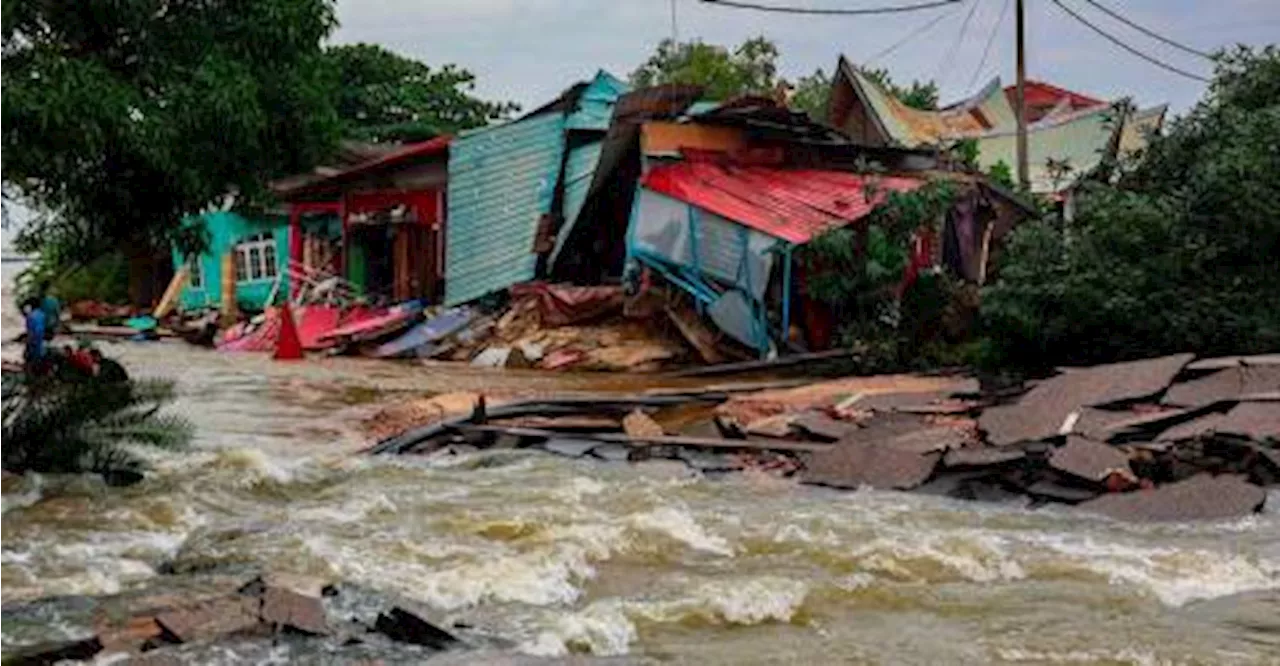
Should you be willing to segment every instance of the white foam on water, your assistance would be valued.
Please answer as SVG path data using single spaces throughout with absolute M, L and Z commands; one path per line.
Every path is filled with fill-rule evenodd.
M 556 488 L 552 492 L 553 496 L 561 500 L 576 503 L 581 502 L 585 496 L 597 495 L 605 491 L 606 487 L 602 482 L 587 477 L 575 476 L 565 484 Z
M 1236 594 L 1249 591 L 1280 589 L 1280 561 L 1228 552 L 1196 549 L 1141 546 L 1101 541 L 1090 537 L 1047 535 L 1032 545 L 1051 551 L 1053 556 L 1064 558 L 1073 565 L 1106 577 L 1113 583 L 1122 583 L 1144 588 L 1167 606 L 1181 606 L 1189 602 Z
M 518 650 L 530 655 L 552 657 L 563 657 L 575 652 L 586 652 L 599 656 L 614 656 L 627 654 L 631 645 L 637 638 L 636 627 L 627 616 L 622 603 L 615 598 L 596 602 L 577 612 L 562 615 L 555 619 L 552 627 L 539 633 L 536 637 L 519 645 Z
M 937 582 L 935 573 L 919 566 L 920 560 L 943 568 L 949 576 L 957 576 L 963 580 L 982 583 L 1023 579 L 1027 575 L 1020 564 L 1013 559 L 1003 537 L 973 531 L 966 531 L 958 534 L 933 535 L 904 533 L 875 539 L 852 550 L 852 554 L 861 568 L 910 581 Z
M 808 585 L 798 580 L 770 577 L 765 577 L 742 581 L 720 581 L 699 586 L 694 594 L 695 604 L 691 610 L 710 619 L 738 625 L 752 625 L 768 622 L 790 622 L 802 606 L 809 592 Z
M 1150 651 L 1127 648 L 1113 651 L 1097 650 L 1046 651 L 1018 648 L 997 648 L 995 652 L 999 658 L 1007 662 L 1045 664 L 1071 664 L 1075 663 L 1088 664 L 1128 664 L 1132 666 L 1172 666 L 1177 662 L 1159 657 Z
M 6 513 L 13 509 L 22 508 L 34 505 L 42 499 L 45 484 L 43 475 L 31 472 L 26 474 L 20 482 L 24 486 L 20 492 L 12 493 L 5 493 L 0 500 L 0 514 Z
M 644 532 L 659 532 L 679 541 L 696 550 L 729 557 L 734 556 L 734 550 L 725 538 L 711 533 L 697 523 L 691 514 L 686 510 L 670 506 L 665 506 L 654 510 L 631 515 L 628 523 L 635 529 Z

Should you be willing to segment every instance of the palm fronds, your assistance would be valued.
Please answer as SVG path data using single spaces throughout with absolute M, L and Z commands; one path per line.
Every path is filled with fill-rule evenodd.
M 65 378 L 26 378 L 20 382 L 7 377 L 3 408 L 3 468 L 15 472 L 33 471 L 55 473 L 96 472 L 106 474 L 117 472 L 137 472 L 143 464 L 124 449 L 122 445 L 137 444 L 172 449 L 189 443 L 193 430 L 191 424 L 182 418 L 158 413 L 160 409 L 174 399 L 174 384 L 168 381 L 154 380 L 106 382 L 92 378 L 69 380 Z

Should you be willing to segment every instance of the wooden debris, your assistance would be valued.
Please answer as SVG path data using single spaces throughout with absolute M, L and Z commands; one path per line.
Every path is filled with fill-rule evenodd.
M 754 421 L 746 426 L 746 434 L 779 438 L 783 438 L 792 435 L 795 416 L 788 414 L 781 414 Z
M 1261 509 L 1266 499 L 1266 491 L 1233 475 L 1213 476 L 1202 474 L 1188 479 L 1149 490 L 1105 495 L 1080 505 L 1083 509 L 1121 520 L 1141 522 L 1211 520 L 1241 517 Z
M 634 409 L 622 419 L 622 426 L 625 433 L 630 436 L 639 438 L 648 437 L 660 437 L 665 435 L 663 428 L 647 414 L 639 409 Z
M 651 445 L 727 450 L 757 450 L 795 452 L 813 452 L 827 449 L 831 445 L 808 442 L 746 440 L 677 436 L 671 436 L 636 438 L 624 434 L 602 433 L 589 433 L 578 436 L 584 440 L 619 443 L 635 447 Z M 457 424 L 452 427 L 462 431 L 491 432 L 549 439 L 563 439 L 557 437 L 557 433 L 545 430 L 464 424 Z
M 716 347 L 715 334 L 705 325 L 697 314 L 686 310 L 677 310 L 671 307 L 666 307 L 666 314 L 686 341 L 697 351 L 703 362 L 710 364 L 719 364 L 724 362 L 724 357 Z
M 1078 478 L 1094 482 L 1101 482 L 1113 473 L 1118 472 L 1130 478 L 1134 476 L 1129 464 L 1129 456 L 1123 451 L 1113 446 L 1096 442 L 1079 436 L 1069 436 L 1065 445 L 1052 451 L 1049 457 L 1049 465 L 1054 469 Z

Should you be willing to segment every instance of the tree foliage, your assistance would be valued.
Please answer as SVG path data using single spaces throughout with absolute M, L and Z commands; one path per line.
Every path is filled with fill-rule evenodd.
M 160 408 L 174 399 L 174 388 L 171 382 L 155 380 L 137 381 L 109 381 L 87 377 L 61 376 L 32 378 L 5 373 L 3 406 L 3 468 L 9 472 L 73 473 L 90 472 L 103 474 L 109 478 L 134 477 L 144 468 L 143 462 L 125 449 L 126 445 L 143 445 L 169 449 L 180 448 L 188 443 L 193 432 L 190 423 L 178 417 L 159 413 Z
M 863 74 L 876 83 L 908 107 L 924 110 L 937 110 L 939 102 L 939 89 L 936 81 L 921 81 L 913 80 L 909 86 L 899 85 L 893 81 L 887 68 L 864 68 L 860 69 Z
M 401 56 L 382 47 L 370 44 L 330 46 L 324 55 L 340 82 L 336 96 L 337 111 L 345 137 L 374 141 L 417 141 L 489 124 L 519 110 L 519 105 L 508 102 L 488 102 L 474 97 L 475 75 L 450 63 L 435 69 L 421 62 Z
M 807 295 L 825 305 L 841 325 L 840 333 L 845 343 L 864 347 L 885 364 L 881 369 L 898 366 L 919 343 L 918 339 L 928 319 L 940 316 L 946 299 L 912 293 L 918 291 L 947 291 L 947 286 L 939 276 L 927 276 L 908 291 L 914 310 L 905 319 L 904 295 L 899 289 L 908 263 L 911 238 L 921 229 L 936 229 L 944 213 L 952 206 L 958 193 L 952 182 L 935 180 L 911 192 L 890 191 L 884 194 L 884 201 L 857 228 L 845 227 L 826 232 L 799 249 L 797 256 L 805 270 Z M 874 187 L 869 189 L 868 196 L 877 196 Z
M 336 24 L 331 0 L 288 0 L 177 2 L 141 0 L 108 3 L 58 1 L 5 3 L 3 14 L 3 167 L 5 181 L 17 186 L 35 206 L 55 213 L 30 223 L 24 231 L 31 239 L 57 239 L 73 256 L 92 257 L 114 248 L 160 247 L 172 240 L 184 215 L 201 210 L 233 190 L 250 197 L 271 178 L 312 168 L 337 143 L 338 121 L 331 98 L 333 82 L 322 59 L 321 42 Z
M 1205 98 L 1151 141 L 1141 160 L 1127 169 L 1116 186 L 1095 184 L 1082 193 L 1076 221 L 1065 224 L 1047 221 L 1023 225 L 1013 235 L 1000 263 L 998 280 L 983 294 L 984 321 L 998 360 L 1032 365 L 1113 360 L 1187 350 L 1209 354 L 1272 351 L 1280 347 L 1280 309 L 1276 308 L 1275 286 L 1280 283 L 1280 217 L 1275 210 L 1280 194 L 1280 152 L 1275 149 L 1280 130 L 1280 51 L 1273 46 L 1255 52 L 1244 48 L 1218 56 L 1215 78 Z
M 677 83 L 703 85 L 707 98 L 721 100 L 744 94 L 772 96 L 777 90 L 780 80 L 777 75 L 777 62 L 779 51 L 773 42 L 763 37 L 756 37 L 747 40 L 732 50 L 700 41 L 678 42 L 668 39 L 662 41 L 653 55 L 631 74 L 631 83 L 638 87 Z
M 792 86 L 792 93 L 788 104 L 793 108 L 806 112 L 813 121 L 826 123 L 828 116 L 828 105 L 832 83 L 831 78 L 823 69 L 819 68 L 813 74 L 799 77 Z

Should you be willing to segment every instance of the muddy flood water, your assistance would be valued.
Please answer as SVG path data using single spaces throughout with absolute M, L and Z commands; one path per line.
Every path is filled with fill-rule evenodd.
M 515 390 L 633 390 L 645 384 L 636 378 L 560 376 L 436 369 L 344 359 L 289 364 L 250 354 L 226 355 L 167 342 L 104 345 L 136 375 L 175 377 L 182 395 L 175 409 L 195 422 L 199 432 L 192 453 L 150 455 L 155 470 L 138 486 L 111 489 L 90 478 L 27 478 L 5 484 L 3 499 L 3 589 L 5 605 L 52 595 L 102 595 L 147 586 L 163 590 L 166 572 L 243 564 L 343 579 L 423 601 L 443 622 L 462 621 L 513 641 L 516 651 L 536 655 L 629 655 L 642 663 L 703 664 L 1280 664 L 1280 518 L 1275 509 L 1247 519 L 1208 525 L 1133 526 L 1059 510 L 1029 510 L 889 492 L 838 492 L 743 476 L 703 480 L 666 464 L 614 464 L 569 460 L 531 452 L 495 451 L 443 460 L 358 457 L 354 420 L 387 395 L 499 387 Z M 45 622 L 4 625 L 4 648 L 75 634 L 76 628 L 51 616 Z

